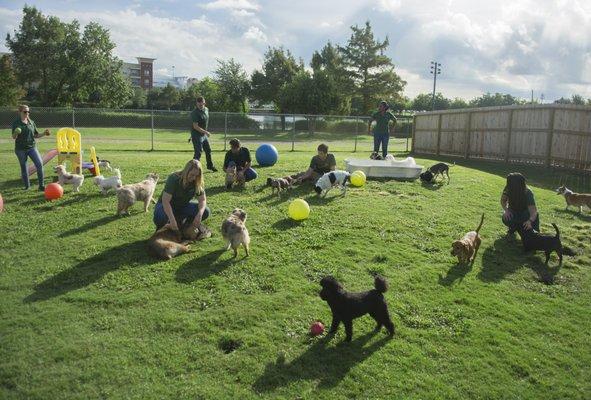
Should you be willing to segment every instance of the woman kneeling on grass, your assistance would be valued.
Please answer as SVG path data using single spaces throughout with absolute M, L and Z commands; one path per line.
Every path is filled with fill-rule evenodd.
M 533 193 L 526 185 L 525 177 L 519 173 L 510 173 L 507 177 L 506 184 L 501 197 L 501 205 L 504 211 L 502 217 L 502 221 L 509 229 L 508 233 L 510 234 L 517 230 L 520 224 L 527 230 L 533 229 L 539 232 L 539 216 L 537 210 Z
M 166 181 L 164 189 L 155 207 L 153 220 L 157 230 L 164 226 L 166 223 L 170 223 L 172 229 L 179 230 L 183 223 L 187 224 L 192 222 L 192 228 L 195 229 L 199 227 L 203 221 L 207 219 L 210 214 L 210 211 L 206 204 L 206 197 L 205 193 L 202 167 L 200 161 L 193 159 L 188 161 L 182 171 L 175 172 L 169 175 Z M 190 201 L 195 197 L 199 198 L 197 203 Z

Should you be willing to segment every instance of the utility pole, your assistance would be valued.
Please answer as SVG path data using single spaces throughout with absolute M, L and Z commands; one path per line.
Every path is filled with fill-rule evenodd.
M 435 104 L 436 85 L 436 81 L 437 75 L 441 73 L 441 64 L 436 61 L 431 61 L 431 65 L 430 69 L 431 69 L 430 73 L 434 75 L 433 91 L 432 98 L 432 111 L 434 110 Z
M 172 78 L 174 82 L 175 76 L 174 72 L 175 68 L 175 67 L 176 66 L 172 65 Z

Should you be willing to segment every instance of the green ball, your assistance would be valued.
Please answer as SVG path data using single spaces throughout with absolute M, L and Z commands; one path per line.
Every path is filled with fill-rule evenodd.
M 22 131 L 20 127 L 17 127 L 14 132 L 17 134 L 20 134 Z

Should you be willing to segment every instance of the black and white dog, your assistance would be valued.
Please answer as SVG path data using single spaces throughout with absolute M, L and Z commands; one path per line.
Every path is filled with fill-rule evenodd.
M 337 170 L 326 173 L 318 179 L 315 185 L 315 190 L 318 195 L 325 197 L 329 190 L 335 187 L 340 187 L 343 195 L 346 194 L 346 186 L 349 181 L 350 183 L 350 174 L 346 171 Z
M 429 168 L 424 172 L 420 174 L 420 180 L 427 183 L 431 183 L 435 182 L 435 178 L 439 175 L 441 175 L 442 179 L 447 175 L 448 184 L 450 179 L 449 174 L 449 166 L 444 163 L 437 163 Z

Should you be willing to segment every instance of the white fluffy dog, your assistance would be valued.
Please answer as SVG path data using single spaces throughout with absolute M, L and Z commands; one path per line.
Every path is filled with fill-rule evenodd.
M 346 171 L 340 170 L 337 170 L 326 173 L 318 179 L 315 185 L 315 190 L 318 195 L 325 197 L 329 190 L 335 187 L 340 187 L 343 195 L 346 194 L 346 186 L 350 179 L 350 174 Z
M 114 168 L 113 171 L 116 175 L 109 177 L 105 178 L 102 174 L 94 177 L 94 182 L 100 189 L 102 194 L 106 195 L 110 189 L 116 189 L 122 187 L 122 183 L 120 170 L 118 168 Z
M 159 177 L 156 173 L 149 173 L 144 181 L 138 183 L 125 185 L 118 189 L 117 190 L 118 206 L 116 215 L 120 215 L 129 214 L 128 209 L 130 207 L 137 201 L 143 201 L 144 205 L 144 212 L 147 212 L 150 202 L 157 203 L 153 198 L 153 196 Z
M 105 169 L 109 171 L 111 171 L 113 170 L 111 166 L 109 161 L 105 160 L 98 160 L 99 169 L 100 168 L 101 168 Z
M 62 187 L 66 184 L 71 184 L 74 191 L 79 192 L 79 187 L 83 184 L 84 176 L 79 174 L 73 174 L 67 172 L 64 165 L 57 165 L 54 169 L 58 176 L 58 182 Z

